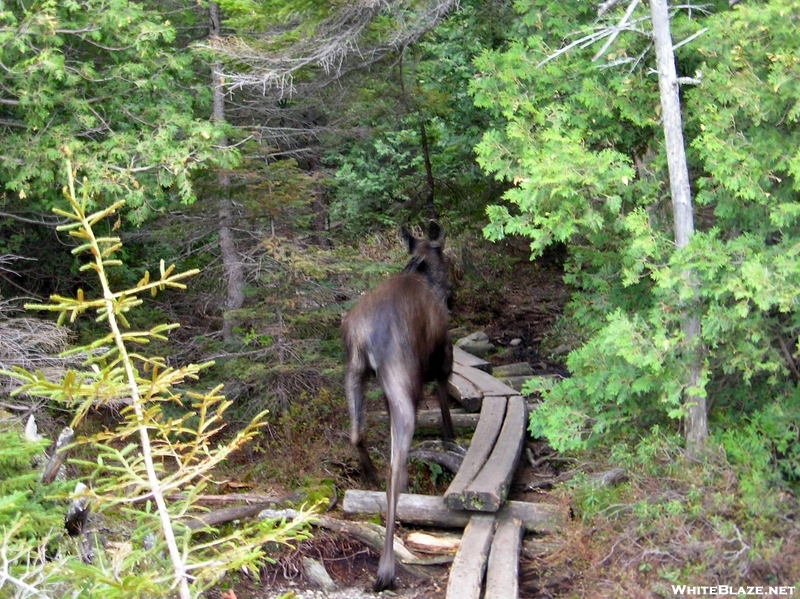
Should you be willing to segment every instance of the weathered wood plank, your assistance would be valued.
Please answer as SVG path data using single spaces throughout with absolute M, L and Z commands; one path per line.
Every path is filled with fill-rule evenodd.
M 461 544 L 451 567 L 446 594 L 446 599 L 479 599 L 481 594 L 483 578 L 495 528 L 495 517 L 488 515 L 475 515 L 470 520 L 464 531 Z
M 452 509 L 466 509 L 464 491 L 479 473 L 484 466 L 494 447 L 503 425 L 506 409 L 507 399 L 500 397 L 491 397 L 486 399 L 483 406 L 480 419 L 465 458 L 459 470 L 444 495 L 445 504 Z
M 447 384 L 448 394 L 459 402 L 467 412 L 479 412 L 483 401 L 484 393 L 464 376 L 464 372 L 468 370 L 479 372 L 472 368 L 462 367 L 454 365 L 454 369 L 449 378 Z
M 492 367 L 490 363 L 483 359 L 467 352 L 458 347 L 453 346 L 453 359 L 454 363 L 462 366 L 475 368 L 487 372 L 492 372 Z
M 522 526 L 519 520 L 512 518 L 505 518 L 498 521 L 489 556 L 487 569 L 484 599 L 517 599 L 519 591 L 519 555 L 522 536 Z
M 498 378 L 502 383 L 514 389 L 519 393 L 521 393 L 523 385 L 532 379 L 536 378 L 536 375 L 524 375 L 522 376 L 511 376 Z
M 397 507 L 397 520 L 410 525 L 444 528 L 463 528 L 475 513 L 463 510 L 452 510 L 447 508 L 442 497 L 413 494 L 400 494 Z M 508 501 L 497 514 L 498 518 L 515 518 L 521 521 L 526 531 L 543 534 L 554 532 L 563 528 L 567 521 L 567 515 L 564 509 L 559 506 L 551 504 Z M 361 490 L 346 490 L 342 504 L 344 513 L 348 515 L 372 515 L 386 512 L 386 496 L 385 492 Z
M 509 364 L 494 367 L 491 373 L 494 376 L 499 379 L 518 376 L 530 376 L 534 374 L 533 368 L 531 366 L 528 362 L 521 362 L 517 363 Z
M 507 396 L 519 395 L 512 388 L 504 384 L 498 379 L 487 373 L 474 368 L 456 368 L 454 365 L 454 371 L 466 379 L 477 388 L 482 391 L 484 396 L 488 396 L 492 395 L 499 396 Z
M 499 510 L 507 496 L 509 487 L 521 453 L 527 423 L 525 402 L 521 396 L 516 396 L 509 399 L 503 426 L 491 454 L 482 469 L 464 491 L 464 505 L 470 509 L 492 512 Z
M 446 554 L 450 555 L 455 553 L 460 545 L 461 541 L 461 535 L 453 533 L 428 533 L 416 531 L 408 534 L 405 540 L 407 546 L 416 551 L 428 554 Z
M 417 414 L 417 418 L 415 432 L 422 431 L 434 431 L 441 434 L 441 412 L 438 408 L 431 410 L 420 410 Z M 466 413 L 463 409 L 450 409 L 451 419 L 455 430 L 476 429 L 480 415 L 479 413 Z M 389 423 L 389 415 L 387 411 L 367 412 L 367 419 L 369 423 Z

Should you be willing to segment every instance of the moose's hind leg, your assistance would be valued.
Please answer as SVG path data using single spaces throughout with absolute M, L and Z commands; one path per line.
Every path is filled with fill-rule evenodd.
M 444 441 L 453 441 L 455 438 L 455 434 L 450 411 L 450 404 L 445 381 L 438 380 L 436 384 L 436 392 L 442 418 L 442 437 Z
M 366 447 L 366 419 L 363 389 L 366 376 L 362 370 L 351 364 L 347 368 L 345 379 L 345 389 L 348 401 L 348 406 L 351 424 L 351 430 L 350 439 L 351 443 L 357 450 L 362 471 L 362 475 L 369 483 L 377 484 L 377 474 Z
M 389 378 L 385 387 L 390 415 L 391 445 L 391 471 L 387 486 L 387 503 L 386 530 L 383 551 L 380 559 L 376 582 L 373 588 L 376 592 L 394 587 L 395 567 L 395 558 L 393 548 L 397 503 L 399 494 L 408 491 L 407 459 L 415 428 L 415 402 L 403 383 Z

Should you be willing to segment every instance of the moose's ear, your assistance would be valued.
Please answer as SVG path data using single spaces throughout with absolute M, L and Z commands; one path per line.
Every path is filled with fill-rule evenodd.
M 443 244 L 445 236 L 444 231 L 438 221 L 431 219 L 429 225 L 429 229 L 428 236 L 430 241 L 435 245 L 440 246 Z
M 409 254 L 413 253 L 416 246 L 417 240 L 404 226 L 401 226 L 400 234 L 402 239 L 408 250 Z

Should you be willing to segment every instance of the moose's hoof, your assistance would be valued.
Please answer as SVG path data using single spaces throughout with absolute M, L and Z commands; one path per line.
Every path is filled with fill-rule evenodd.
M 373 586 L 373 592 L 378 593 L 385 590 L 391 590 L 395 589 L 395 582 L 393 577 L 386 579 L 379 576 L 376 580 Z

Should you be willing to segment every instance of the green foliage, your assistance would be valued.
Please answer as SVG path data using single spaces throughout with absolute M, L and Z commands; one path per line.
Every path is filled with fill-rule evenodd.
M 515 3 L 520 22 L 506 47 L 483 52 L 475 61 L 481 74 L 470 85 L 475 102 L 494 119 L 477 148 L 480 164 L 509 185 L 504 204 L 490 207 L 486 237 L 497 240 L 510 233 L 531 239 L 532 258 L 553 242 L 565 242 L 570 250 L 565 279 L 575 290 L 568 314 L 584 337 L 567 362 L 574 376 L 546 390 L 546 403 L 532 415 L 531 431 L 546 436 L 559 449 L 583 448 L 604 438 L 636 438 L 639 431 L 657 423 L 671 427 L 685 413 L 680 401 L 694 348 L 686 346 L 680 320 L 695 299 L 705 348 L 698 392 L 710 397 L 712 427 L 734 427 L 759 448 L 760 473 L 776 464 L 787 479 L 796 480 L 796 456 L 785 449 L 798 425 L 794 358 L 800 329 L 795 299 L 800 293 L 796 196 L 800 185 L 796 139 L 798 132 L 798 44 L 795 9 L 790 1 L 734 7 L 706 7 L 717 12 L 674 13 L 671 31 L 676 42 L 704 29 L 700 36 L 676 49 L 679 74 L 701 77 L 701 84 L 683 90 L 689 168 L 696 193 L 696 233 L 685 250 L 674 250 L 656 79 L 648 74 L 648 39 L 635 31 L 649 26 L 647 7 L 639 6 L 630 19 L 637 26 L 622 32 L 601 58 L 594 56 L 621 15 L 609 13 L 598 24 L 592 6 L 528 1 Z M 777 412 L 786 419 L 787 428 L 775 427 Z M 556 57 L 554 52 L 580 40 Z
M 198 82 L 192 55 L 181 49 L 175 27 L 195 20 L 190 8 L 170 13 L 170 17 L 141 3 L 114 0 L 82 0 L 67 3 L 44 0 L 30 4 L 4 3 L 0 9 L 0 61 L 5 66 L 0 77 L 3 87 L 4 156 L 0 168 L 0 206 L 7 212 L 47 211 L 57 204 L 63 147 L 70 149 L 81 169 L 93 204 L 107 206 L 124 197 L 127 203 L 127 218 L 138 224 L 170 200 L 194 201 L 191 175 L 199 166 L 222 163 L 229 167 L 235 155 L 214 147 L 221 133 L 208 121 L 209 99 L 206 82 Z
M 495 196 L 497 192 L 475 165 L 472 149 L 479 139 L 486 122 L 485 116 L 473 108 L 466 88 L 476 72 L 471 59 L 483 49 L 498 43 L 509 9 L 506 3 L 463 2 L 415 45 L 404 49 L 401 61 L 390 68 L 388 78 L 385 71 L 372 76 L 362 76 L 347 115 L 352 123 L 352 134 L 337 142 L 326 158 L 326 165 L 334 172 L 330 184 L 332 217 L 343 222 L 348 229 L 357 232 L 415 219 L 422 213 L 427 217 L 423 203 L 429 191 L 424 162 L 422 131 L 424 127 L 434 184 L 434 200 L 437 211 L 466 226 L 479 216 L 488 195 Z
M 35 540 L 47 538 L 51 534 L 63 528 L 63 508 L 53 501 L 57 495 L 65 496 L 65 486 L 62 482 L 44 486 L 38 482 L 39 471 L 33 466 L 41 456 L 47 444 L 46 441 L 35 442 L 28 440 L 17 430 L 0 431 L 0 529 L 9 530 L 15 527 L 15 535 L 26 540 Z M 0 419 L 4 426 L 8 424 L 8 420 Z
M 263 427 L 263 412 L 223 443 L 219 439 L 224 413 L 232 404 L 216 388 L 206 393 L 186 392 L 191 412 L 171 416 L 168 406 L 184 400 L 175 387 L 195 378 L 208 364 L 168 367 L 163 357 L 148 357 L 139 350 L 154 340 L 161 340 L 174 325 L 157 325 L 145 331 L 129 331 L 126 313 L 142 303 L 141 294 L 185 287 L 180 281 L 194 272 L 176 273 L 162 261 L 159 276 L 151 279 L 148 271 L 134 287 L 117 292 L 110 287 L 107 271 L 123 264 L 115 255 L 122 245 L 118 237 L 96 237 L 93 226 L 117 212 L 120 202 L 90 214 L 87 185 L 80 199 L 75 196 L 72 166 L 68 165 L 69 186 L 64 191 L 71 210 L 56 209 L 58 214 L 71 222 L 61 227 L 80 243 L 73 253 L 91 256 L 82 269 L 94 272 L 100 282 L 103 297 L 89 300 L 79 288 L 75 298 L 53 296 L 51 304 L 29 306 L 59 313 L 59 322 L 73 321 L 90 310 L 110 330 L 106 336 L 68 352 L 85 354 L 84 371 L 69 370 L 59 384 L 50 382 L 40 373 L 30 373 L 17 368 L 10 374 L 24 383 L 16 392 L 46 397 L 75 412 L 72 428 L 79 428 L 93 405 L 122 403 L 123 420 L 114 428 L 78 439 L 92 457 L 73 461 L 83 473 L 90 488 L 83 494 L 94 510 L 109 518 L 112 514 L 128 519 L 132 532 L 109 553 L 97 546 L 95 559 L 87 565 L 77 556 L 70 556 L 48 568 L 36 570 L 41 591 L 92 597 L 159 597 L 177 593 L 184 598 L 198 595 L 227 571 L 242 568 L 252 571 L 265 559 L 264 544 L 305 538 L 310 512 L 303 512 L 292 522 L 262 521 L 219 530 L 206 526 L 195 532 L 184 521 L 203 515 L 196 501 L 214 470 Z M 5 533 L 14 540 L 14 567 L 25 567 L 25 559 L 36 553 L 31 545 L 28 551 L 18 550 L 19 526 Z M 20 582 L 4 576 L 0 583 L 22 588 Z M 166 494 L 182 493 L 181 498 L 166 502 Z
M 785 520 L 785 513 L 796 510 L 796 500 L 789 494 L 776 491 L 774 477 L 770 480 L 745 457 L 758 444 L 745 441 L 738 451 L 745 461 L 725 459 L 725 454 L 734 455 L 712 440 L 704 461 L 686 459 L 680 435 L 655 427 L 634 441 L 613 445 L 609 451 L 594 451 L 577 456 L 588 461 L 623 469 L 627 480 L 617 485 L 602 484 L 594 474 L 577 475 L 567 483 L 571 504 L 581 519 L 580 549 L 566 552 L 568 562 L 579 568 L 585 558 L 587 576 L 581 580 L 585 589 L 596 588 L 611 596 L 624 596 L 634 588 L 648 589 L 660 595 L 670 595 L 670 584 L 704 584 L 711 577 L 744 584 L 758 573 L 772 584 L 791 585 L 800 571 L 800 565 L 793 551 L 787 551 L 786 538 L 798 533 L 798 526 Z M 739 435 L 729 440 L 734 444 L 745 439 L 748 435 Z M 558 568 L 560 564 L 548 561 L 549 567 Z M 598 556 L 604 556 L 598 565 Z

